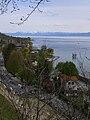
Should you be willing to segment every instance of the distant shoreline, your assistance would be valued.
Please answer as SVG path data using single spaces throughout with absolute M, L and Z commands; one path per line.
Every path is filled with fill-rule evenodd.
M 15 33 L 4 33 L 7 35 L 13 36 L 17 36 L 24 37 L 22 36 L 27 37 L 48 37 L 46 38 L 50 37 L 48 38 L 52 37 L 56 38 L 57 37 L 81 37 L 79 38 L 84 37 L 90 37 L 90 32 L 84 33 L 73 33 L 59 32 L 43 32 L 29 33 L 17 32 Z
M 90 36 L 29 36 L 27 37 L 36 38 L 76 38 L 74 39 L 83 38 L 81 39 L 86 38 L 90 39 Z M 26 37 L 28 36 L 23 36 Z M 22 37 L 22 36 L 21 35 L 21 37 Z
M 86 39 L 90 39 L 90 36 L 14 36 L 12 37 L 17 37 L 28 38 L 29 37 L 33 39 L 36 38 L 74 38 L 76 39 L 81 38 L 79 39 L 83 38 L 82 39 L 88 38 Z M 11 36 L 10 34 L 9 36 Z

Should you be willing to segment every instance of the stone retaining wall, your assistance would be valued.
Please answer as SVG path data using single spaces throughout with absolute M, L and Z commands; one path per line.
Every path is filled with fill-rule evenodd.
M 16 95 L 9 89 L 7 89 L 7 88 L 1 81 L 0 83 L 0 94 L 2 94 L 7 100 L 11 102 L 11 103 L 16 109 L 18 113 L 19 113 L 23 116 L 25 116 L 22 118 L 27 118 L 24 120 L 36 120 L 37 108 L 37 103 L 38 103 L 36 98 L 26 99 L 24 97 Z M 44 105 L 46 106 L 40 111 L 39 118 L 39 120 L 57 120 L 59 118 L 62 120 L 67 120 L 63 117 L 62 117 L 56 113 L 56 111 L 49 106 L 48 105 Z M 40 102 L 39 107 L 43 106 L 44 102 L 38 101 Z

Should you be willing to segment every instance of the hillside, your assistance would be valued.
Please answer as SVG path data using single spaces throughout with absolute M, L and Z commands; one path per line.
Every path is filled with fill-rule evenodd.
M 12 106 L 10 102 L 8 102 L 0 93 L 0 120 L 18 120 L 18 117 L 14 107 Z
M 0 34 L 0 41 L 9 41 L 10 40 L 18 42 L 23 41 L 23 42 L 31 40 L 28 36 L 28 38 L 23 37 L 25 38 L 19 37 L 15 37 L 11 36 L 1 33 Z

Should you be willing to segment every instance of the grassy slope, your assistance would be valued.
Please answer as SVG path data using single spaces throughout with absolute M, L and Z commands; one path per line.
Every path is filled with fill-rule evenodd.
M 1 94 L 0 97 L 0 120 L 2 115 L 2 119 L 5 120 L 18 120 L 17 113 L 16 115 L 15 109 L 11 104 L 11 103 L 6 100 Z

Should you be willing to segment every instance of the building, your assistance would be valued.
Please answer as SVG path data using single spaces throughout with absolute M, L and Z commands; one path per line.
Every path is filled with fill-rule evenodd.
M 77 81 L 78 80 L 76 76 L 68 76 L 64 74 L 60 75 L 61 86 L 64 90 L 64 94 L 67 96 L 77 96 L 77 92 L 78 88 Z

